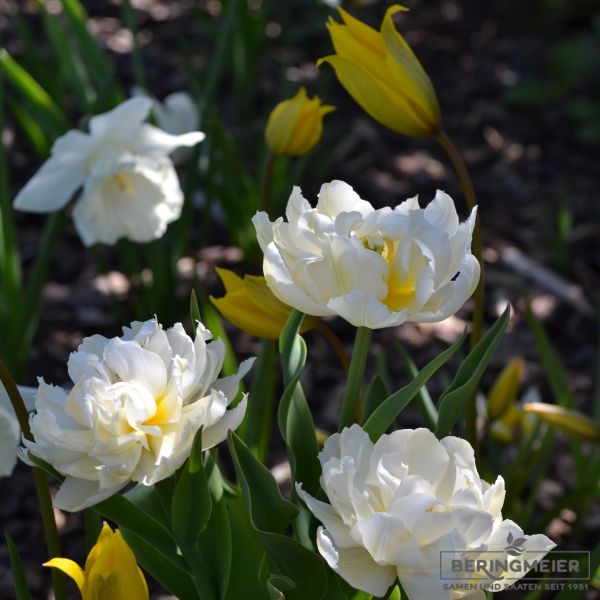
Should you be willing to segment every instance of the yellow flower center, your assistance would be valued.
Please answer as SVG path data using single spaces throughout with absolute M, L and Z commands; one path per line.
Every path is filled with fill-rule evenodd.
M 389 271 L 388 278 L 386 282 L 388 289 L 387 296 L 383 299 L 383 303 L 391 310 L 396 312 L 404 309 L 409 306 L 414 298 L 416 287 L 417 273 L 411 273 L 401 274 L 394 267 L 397 250 L 399 245 L 398 241 L 385 240 L 383 246 L 372 244 L 366 239 L 362 241 L 365 247 L 376 252 L 382 256 L 389 266 Z
M 133 185 L 130 178 L 127 174 L 123 173 L 116 173 L 113 178 L 117 185 L 121 190 L 126 192 L 129 196 L 133 196 L 134 192 Z

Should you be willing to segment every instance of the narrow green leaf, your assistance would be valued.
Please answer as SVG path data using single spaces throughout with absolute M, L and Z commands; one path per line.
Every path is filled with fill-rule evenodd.
M 190 299 L 190 315 L 194 329 L 197 326 L 198 322 L 201 322 L 201 314 L 196 293 L 194 289 L 192 289 Z
M 507 307 L 503 314 L 469 354 L 460 366 L 454 379 L 450 385 L 442 395 L 439 404 L 439 414 L 436 435 L 441 438 L 449 434 L 452 428 L 463 412 L 481 377 L 499 344 L 510 318 L 510 307 Z
M 568 407 L 572 407 L 573 403 L 572 394 L 570 389 L 569 380 L 565 367 L 545 329 L 528 304 L 526 314 L 528 324 L 532 332 L 537 350 L 540 356 L 542 364 L 556 403 L 561 406 Z
M 200 429 L 195 436 L 190 455 L 180 475 L 173 495 L 171 515 L 173 534 L 181 546 L 188 547 L 195 544 L 202 531 L 206 528 L 212 511 L 212 501 L 203 462 L 202 441 L 202 430 Z
M 316 494 L 320 488 L 319 481 L 321 470 L 318 460 L 318 447 L 314 422 L 299 380 L 306 361 L 306 345 L 298 330 L 302 323 L 303 315 L 297 311 L 293 311 L 284 327 L 279 342 L 283 377 L 286 388 L 279 404 L 278 415 L 279 428 L 288 448 L 288 455 L 292 471 L 292 480 L 301 482 L 309 493 Z
M 274 478 L 270 471 L 259 462 L 237 434 L 229 432 L 228 442 L 239 484 L 256 528 L 265 531 L 276 533 L 284 533 L 291 522 L 298 513 L 298 509 L 291 503 L 284 499 Z
M 49 116 L 55 128 L 55 133 L 57 134 L 69 128 L 69 124 L 64 114 L 40 85 L 35 81 L 31 75 L 16 62 L 8 53 L 5 49 L 0 49 L 0 65 L 7 77 L 26 99 L 32 104 L 33 108 Z
M 381 403 L 370 416 L 363 427 L 373 440 L 377 440 L 393 423 L 396 418 L 406 407 L 418 393 L 422 387 L 458 350 L 464 342 L 466 335 L 466 331 L 453 345 L 425 366 L 410 383 L 392 394 Z
M 427 389 L 426 384 L 419 390 L 417 401 L 421 412 L 427 427 L 434 432 L 437 425 L 438 415 L 437 409 Z M 397 345 L 397 348 L 401 358 L 411 377 L 414 378 L 418 375 L 418 369 L 411 357 L 404 347 Z
M 291 591 L 295 588 L 295 584 L 293 580 L 287 577 L 279 575 L 271 575 L 267 582 L 267 587 L 270 600 L 285 600 L 287 592 Z
M 275 399 L 275 382 L 276 378 L 275 367 L 275 344 L 273 340 L 262 340 L 259 357 L 253 369 L 254 374 L 250 391 L 250 400 L 244 421 L 238 430 L 238 434 L 255 453 L 260 462 L 264 463 L 267 458 L 271 431 L 273 423 L 273 407 Z
M 19 554 L 17 548 L 9 534 L 5 532 L 5 536 L 7 544 L 12 574 L 13 578 L 16 597 L 17 600 L 31 600 L 32 597 L 27 580 L 25 571 Z
M 168 530 L 158 521 L 138 508 L 129 500 L 125 497 L 117 494 L 93 507 L 103 516 L 116 523 L 121 527 L 129 530 L 153 547 L 161 555 L 175 566 L 185 571 L 187 567 L 179 555 L 176 544 Z
M 365 396 L 364 412 L 363 421 L 367 420 L 375 410 L 389 396 L 389 392 L 385 383 L 380 375 L 376 374 L 373 378 L 367 389 Z
M 155 548 L 153 544 L 128 528 L 120 525 L 119 528 L 125 540 L 135 554 L 137 560 L 144 570 L 148 572 L 155 580 L 169 592 L 178 598 L 194 600 L 198 598 L 192 578 L 187 570 L 174 564 L 168 560 Z

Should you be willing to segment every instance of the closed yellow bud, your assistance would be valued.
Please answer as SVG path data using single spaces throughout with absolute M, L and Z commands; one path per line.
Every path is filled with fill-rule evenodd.
M 506 366 L 496 379 L 488 395 L 488 416 L 491 421 L 495 421 L 504 415 L 508 411 L 511 406 L 515 404 L 521 383 L 523 368 L 523 358 L 517 357 Z
M 266 142 L 272 152 L 281 155 L 302 155 L 307 153 L 317 144 L 321 137 L 323 128 L 323 117 L 334 110 L 334 106 L 322 105 L 318 97 L 308 98 L 305 87 L 301 87 L 295 96 L 278 104 L 270 114 L 265 132 Z
M 568 436 L 579 440 L 600 442 L 600 425 L 587 416 L 574 409 L 569 409 L 556 405 L 538 402 L 524 404 L 524 411 L 535 415 L 540 419 L 561 431 Z
M 216 270 L 225 287 L 225 296 L 218 298 L 210 297 L 211 302 L 227 320 L 243 331 L 261 338 L 275 339 L 279 337 L 292 309 L 276 298 L 268 287 L 263 276 L 254 276 L 246 275 L 243 279 L 230 270 L 218 268 Z M 301 329 L 302 333 L 314 328 L 317 322 L 316 318 L 306 316 Z
M 72 560 L 64 558 L 54 558 L 44 564 L 45 566 L 59 569 L 74 580 L 80 591 L 83 600 L 93 600 L 113 598 L 125 598 L 129 600 L 148 600 L 149 596 L 146 581 L 141 571 L 137 565 L 136 558 L 118 530 L 113 532 L 108 524 L 104 523 L 103 527 L 96 543 L 88 555 L 84 570 Z
M 332 65 L 340 82 L 359 105 L 373 118 L 385 126 L 401 134 L 419 138 L 437 135 L 441 129 L 441 116 L 438 101 L 431 81 L 409 46 L 393 24 L 393 15 L 407 8 L 395 4 L 387 10 L 379 32 L 353 17 L 342 9 L 338 8 L 344 24 L 336 22 L 331 17 L 327 25 L 336 54 L 320 59 L 318 63 L 327 62 Z

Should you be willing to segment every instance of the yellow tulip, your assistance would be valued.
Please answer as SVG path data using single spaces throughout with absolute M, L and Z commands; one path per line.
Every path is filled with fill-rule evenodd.
M 272 152 L 279 155 L 304 155 L 313 148 L 321 138 L 323 127 L 323 117 L 334 110 L 333 106 L 323 105 L 317 96 L 311 99 L 307 96 L 305 87 L 301 87 L 295 96 L 278 104 L 270 114 L 265 133 L 266 142 Z
M 338 8 L 344 23 L 339 23 L 331 18 L 327 24 L 336 54 L 320 59 L 317 63 L 327 62 L 332 65 L 340 82 L 354 99 L 372 118 L 396 132 L 418 138 L 438 135 L 441 130 L 441 115 L 436 95 L 430 79 L 407 43 L 394 26 L 393 17 L 397 12 L 409 10 L 399 5 L 394 5 L 387 10 L 379 32 L 355 18 L 342 9 Z
M 96 544 L 91 550 L 86 561 L 84 570 L 76 562 L 65 558 L 54 558 L 44 564 L 45 566 L 59 569 L 74 580 L 80 591 L 83 600 L 96 600 L 114 598 L 123 598 L 129 600 L 148 600 L 149 596 L 147 585 L 144 577 L 136 562 L 136 558 L 118 530 L 113 532 L 107 523 L 104 524 Z
M 528 413 L 534 414 L 543 421 L 558 429 L 570 437 L 582 440 L 600 442 L 600 425 L 596 422 L 577 410 L 564 408 L 559 406 L 540 402 L 526 403 L 523 409 Z
M 264 277 L 247 275 L 243 279 L 230 270 L 218 268 L 216 270 L 225 287 L 225 296 L 220 298 L 210 297 L 212 303 L 226 319 L 242 331 L 261 338 L 275 339 L 279 337 L 292 309 L 276 298 L 268 287 Z M 317 319 L 313 317 L 305 317 L 301 331 L 303 333 L 315 327 L 317 323 Z
M 488 395 L 488 416 L 491 421 L 497 420 L 503 416 L 516 401 L 521 382 L 523 367 L 523 358 L 517 357 L 506 366 L 495 381 Z

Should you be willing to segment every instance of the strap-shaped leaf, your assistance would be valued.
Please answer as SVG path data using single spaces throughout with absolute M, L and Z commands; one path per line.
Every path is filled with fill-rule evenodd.
M 293 311 L 288 320 L 282 332 L 279 342 L 284 383 L 286 387 L 280 402 L 278 413 L 279 428 L 288 448 L 288 456 L 291 467 L 293 481 L 300 481 L 309 493 L 316 494 L 319 488 L 319 479 L 321 471 L 318 459 L 318 447 L 314 422 L 299 380 L 306 361 L 307 350 L 303 338 L 297 333 L 305 316 L 297 311 Z
M 510 307 L 508 306 L 502 315 L 470 353 L 460 366 L 453 381 L 440 398 L 438 422 L 435 434 L 440 438 L 448 435 L 464 410 L 482 375 L 489 363 L 504 333 L 510 317 Z
M 392 424 L 397 417 L 408 405 L 432 376 L 456 353 L 463 343 L 466 336 L 466 331 L 453 345 L 426 365 L 411 382 L 385 399 L 371 415 L 363 427 L 374 441 L 378 439 Z
M 286 591 L 285 596 L 286 600 L 304 600 L 308 598 L 321 599 L 326 594 L 327 582 L 324 561 L 320 556 L 282 533 L 299 511 L 295 506 L 283 498 L 273 477 L 267 469 L 259 462 L 236 434 L 229 432 L 229 445 L 237 475 L 252 524 L 257 533 L 266 553 L 271 575 L 271 583 L 270 594 L 277 588 L 274 582 L 291 581 L 294 587 Z
M 389 396 L 389 392 L 383 378 L 377 373 L 373 378 L 367 389 L 365 396 L 364 413 L 363 419 L 367 420 L 371 415 L 385 400 Z
M 298 509 L 291 503 L 284 499 L 272 474 L 265 466 L 261 464 L 237 434 L 230 431 L 228 441 L 231 454 L 234 462 L 237 478 L 254 524 L 257 529 L 276 533 L 284 533 L 293 519 L 298 515 Z
M 18 551 L 11 537 L 8 533 L 5 533 L 13 579 L 14 589 L 17 600 L 31 600 L 32 596 L 28 585 L 25 571 Z
M 189 547 L 196 543 L 201 533 L 206 527 L 211 515 L 212 507 L 212 500 L 203 463 L 202 442 L 202 430 L 200 429 L 195 436 L 190 455 L 183 468 L 173 494 L 171 514 L 171 529 L 176 539 L 181 546 Z

